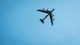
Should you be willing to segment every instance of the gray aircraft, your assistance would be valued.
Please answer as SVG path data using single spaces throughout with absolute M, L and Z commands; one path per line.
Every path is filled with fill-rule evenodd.
M 36 10 L 44 13 L 47 13 L 47 15 L 42 19 L 39 20 L 44 24 L 44 21 L 49 15 L 51 23 L 53 26 L 53 19 L 54 21 L 53 16 L 55 15 L 52 15 L 52 13 L 54 10 L 53 8 L 50 12 L 47 8 L 47 10 L 44 10 L 44 7 L 41 11 L 41 9 Z

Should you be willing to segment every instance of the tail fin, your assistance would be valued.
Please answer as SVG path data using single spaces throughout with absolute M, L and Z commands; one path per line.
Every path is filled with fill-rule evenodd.
M 44 24 L 44 19 L 39 19 L 43 24 Z

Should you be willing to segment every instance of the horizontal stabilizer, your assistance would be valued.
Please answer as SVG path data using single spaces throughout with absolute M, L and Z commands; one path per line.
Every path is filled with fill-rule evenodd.
M 40 20 L 44 25 L 44 19 L 40 19 Z

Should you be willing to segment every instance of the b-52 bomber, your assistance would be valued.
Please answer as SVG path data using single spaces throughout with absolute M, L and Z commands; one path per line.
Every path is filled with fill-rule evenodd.
M 52 9 L 50 12 L 48 9 L 46 11 L 43 7 L 42 11 L 41 9 L 39 9 L 36 11 L 42 12 L 47 14 L 43 19 L 39 19 L 44 25 L 44 21 L 49 15 L 51 23 L 53 26 L 53 19 L 54 21 L 53 16 L 55 15 L 52 15 L 52 12 L 56 9 Z

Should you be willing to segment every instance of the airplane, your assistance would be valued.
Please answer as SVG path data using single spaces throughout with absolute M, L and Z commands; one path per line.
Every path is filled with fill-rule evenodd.
M 47 13 L 47 14 L 43 19 L 39 19 L 44 25 L 44 21 L 49 15 L 51 23 L 53 26 L 53 20 L 55 19 L 51 18 L 55 15 L 52 15 L 52 12 L 56 9 L 52 9 L 50 12 L 48 9 L 46 11 L 43 7 L 42 11 L 41 9 L 38 9 L 37 11 L 45 13 Z

